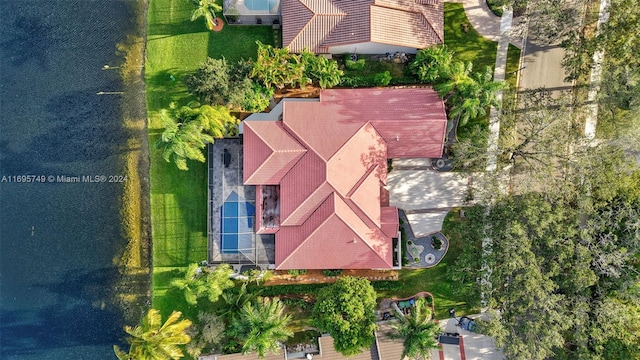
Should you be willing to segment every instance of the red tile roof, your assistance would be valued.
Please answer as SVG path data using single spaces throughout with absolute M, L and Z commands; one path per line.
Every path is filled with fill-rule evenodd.
M 246 184 L 264 185 L 279 184 L 281 179 L 291 168 L 298 159 L 303 156 L 306 151 L 288 132 L 284 130 L 281 122 L 251 122 L 246 124 L 244 135 L 245 139 L 254 144 L 252 151 L 246 164 L 244 182 Z
M 382 205 L 381 188 L 386 182 L 386 159 L 390 157 L 439 157 L 442 153 L 446 120 L 442 103 L 430 88 L 412 89 L 364 89 L 322 90 L 319 102 L 284 102 L 282 121 L 245 121 L 244 146 L 244 178 L 246 184 L 280 184 L 280 227 L 276 234 L 276 268 L 281 269 L 328 269 L 389 268 L 393 266 L 391 239 L 397 236 L 398 226 L 397 208 Z
M 444 31 L 443 0 L 351 0 L 347 1 L 331 0 L 282 0 L 283 43 L 293 51 L 299 52 L 306 48 L 317 53 L 327 53 L 330 46 L 353 44 L 365 42 L 372 42 L 416 48 L 425 48 L 434 44 L 444 43 Z

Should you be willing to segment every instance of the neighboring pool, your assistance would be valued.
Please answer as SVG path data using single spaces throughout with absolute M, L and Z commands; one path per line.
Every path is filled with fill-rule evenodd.
M 255 214 L 255 206 L 240 196 L 236 192 L 232 192 L 224 202 L 220 212 L 221 218 L 220 248 L 222 253 L 232 254 L 242 252 L 242 250 L 250 250 L 253 246 L 253 218 Z
M 250 10 L 257 11 L 269 11 L 275 7 L 279 2 L 279 0 L 244 0 L 244 3 L 246 7 Z

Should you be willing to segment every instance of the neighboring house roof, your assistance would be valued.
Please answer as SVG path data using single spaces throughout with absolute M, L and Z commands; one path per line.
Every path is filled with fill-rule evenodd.
M 404 348 L 402 340 L 392 339 L 387 335 L 388 332 L 394 331 L 390 325 L 382 323 L 378 325 L 379 329 L 375 333 L 375 340 L 370 348 L 352 356 L 347 357 L 336 351 L 334 347 L 334 340 L 331 336 L 325 335 L 318 338 L 319 354 L 314 354 L 313 359 L 332 360 L 401 360 Z M 199 360 L 255 360 L 259 359 L 257 355 L 253 354 L 249 354 L 243 355 L 239 353 L 238 354 L 201 356 Z M 282 349 L 279 355 L 270 354 L 265 354 L 264 360 L 281 360 L 286 358 Z
M 197 359 L 202 360 L 286 360 L 285 349 L 280 349 L 279 354 L 267 353 L 264 358 L 259 357 L 257 354 L 253 353 L 246 354 L 238 353 L 222 355 L 209 355 L 201 356 Z
M 279 185 L 279 227 L 276 233 L 276 269 L 325 269 L 393 268 L 392 238 L 397 236 L 398 226 L 397 208 L 389 207 L 381 189 L 387 179 L 386 160 L 391 157 L 441 157 L 447 123 L 443 103 L 430 88 L 409 89 L 357 89 L 323 90 L 318 102 L 284 102 L 282 121 L 244 121 L 244 183 L 248 185 Z M 260 226 L 260 217 L 255 222 Z
M 372 42 L 416 48 L 423 48 L 444 42 L 444 17 L 442 0 L 282 0 L 283 43 L 293 52 L 299 52 L 306 48 L 315 53 L 326 53 L 333 46 Z

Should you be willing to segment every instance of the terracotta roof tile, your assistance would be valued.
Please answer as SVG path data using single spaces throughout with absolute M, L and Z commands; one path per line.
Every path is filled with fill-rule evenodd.
M 280 176 L 280 227 L 276 235 L 276 265 L 277 269 L 370 268 L 389 268 L 393 266 L 391 238 L 397 236 L 398 225 L 397 208 L 381 207 L 381 187 L 386 181 L 386 160 L 394 149 L 400 157 L 409 153 L 422 153 L 432 139 L 433 147 L 441 150 L 446 122 L 442 103 L 429 88 L 414 89 L 346 89 L 321 91 L 320 102 L 288 102 L 283 105 L 283 121 L 247 122 L 245 137 L 245 157 L 247 166 L 274 172 L 273 177 L 264 174 L 264 179 Z M 288 164 L 267 167 L 271 154 L 261 166 L 258 161 L 264 158 L 262 153 L 275 148 L 286 154 L 296 154 Z M 281 175 L 279 170 L 286 167 L 286 173 Z M 394 145 L 389 144 L 390 137 Z
M 408 0 L 282 0 L 283 43 L 293 52 L 299 52 L 306 48 L 317 53 L 328 52 L 331 46 L 354 44 L 365 42 L 376 42 L 386 44 L 419 48 L 424 48 L 434 44 L 442 43 L 444 39 L 444 26 L 443 1 L 437 1 L 433 4 L 424 1 Z
M 305 224 L 299 229 L 292 227 L 286 227 L 280 230 L 278 237 L 284 233 L 292 232 L 291 237 L 295 238 L 298 234 L 305 237 L 289 255 L 279 261 L 277 248 L 278 238 L 276 240 L 276 269 L 295 269 L 304 268 L 311 269 L 334 268 L 392 268 L 392 257 L 391 240 L 385 236 L 380 229 L 368 227 L 336 193 L 329 196 L 313 215 L 307 220 L 314 225 Z M 310 230 L 314 230 L 307 234 L 302 233 Z
M 283 178 L 281 182 L 280 201 L 281 220 L 284 221 L 307 199 L 326 181 L 326 164 L 318 155 L 312 152 L 308 152 L 300 160 Z
M 366 123 L 342 145 L 329 160 L 327 166 L 327 178 L 330 184 L 344 197 L 350 192 L 367 173 L 369 169 L 375 166 L 385 166 L 387 153 L 386 144 L 384 140 L 379 135 L 371 124 Z M 382 177 L 377 182 L 386 181 L 386 174 L 375 173 L 374 175 L 379 175 Z
M 319 155 L 322 159 L 326 161 L 356 133 L 363 124 L 362 122 L 347 122 L 341 120 L 348 120 L 349 116 L 343 116 L 340 111 L 341 109 L 332 104 L 327 104 L 320 102 L 311 103 L 303 102 L 285 102 L 283 109 L 283 122 L 287 129 L 299 139 L 307 148 L 312 150 Z

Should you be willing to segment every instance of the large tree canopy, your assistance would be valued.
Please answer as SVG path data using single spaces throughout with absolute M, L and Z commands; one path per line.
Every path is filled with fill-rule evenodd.
M 250 61 L 240 60 L 236 62 L 228 62 L 225 58 L 219 59 L 209 58 L 193 73 L 185 77 L 185 83 L 190 92 L 195 95 L 203 102 L 213 105 L 225 105 L 231 109 L 237 111 L 258 112 L 263 110 L 269 105 L 269 101 L 273 95 L 273 90 L 269 89 L 248 78 L 254 64 Z
M 477 205 L 466 212 L 465 248 L 456 268 L 467 274 L 456 279 L 480 288 L 478 278 L 488 279 L 490 285 L 482 289 L 494 316 L 485 327 L 488 334 L 495 337 L 508 359 L 578 358 L 583 359 L 640 359 L 640 334 L 637 330 L 640 301 L 638 286 L 640 279 L 640 196 L 640 170 L 619 151 L 611 147 L 602 145 L 591 149 L 583 160 L 572 164 L 572 171 L 567 173 L 562 186 L 540 193 L 532 189 L 519 195 L 503 196 L 489 206 Z M 490 250 L 482 259 L 476 255 L 486 238 L 491 239 Z
M 334 339 L 335 350 L 347 356 L 361 352 L 363 348 L 370 347 L 374 340 L 375 322 L 376 293 L 367 279 L 346 276 L 339 279 L 333 284 L 322 289 L 318 295 L 313 311 L 314 324 L 323 332 L 329 332 Z

